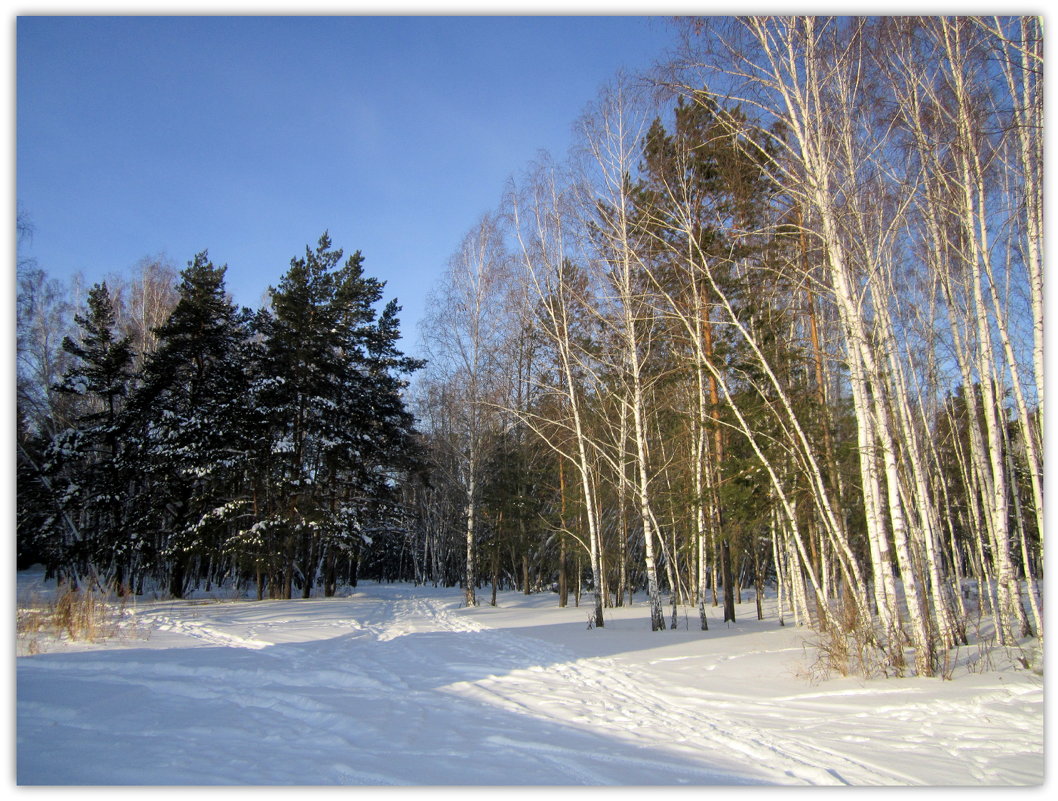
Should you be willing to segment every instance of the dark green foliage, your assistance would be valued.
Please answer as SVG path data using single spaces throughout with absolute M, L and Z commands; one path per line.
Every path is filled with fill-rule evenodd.
M 131 383 L 132 352 L 129 338 L 117 338 L 113 305 L 105 283 L 89 290 L 87 312 L 74 318 L 80 330 L 77 340 L 67 337 L 62 348 L 75 359 L 55 390 L 71 398 L 72 424 L 49 439 L 41 435 L 23 453 L 26 461 L 20 473 L 20 491 L 24 489 L 31 503 L 20 507 L 21 531 L 41 555 L 50 570 L 59 570 L 74 578 L 99 565 L 108 575 L 121 572 L 128 549 L 125 519 L 130 470 L 121 418 Z
M 273 573 L 283 595 L 289 595 L 297 572 L 303 593 L 308 593 L 318 565 L 330 559 L 357 560 L 362 549 L 393 525 L 396 478 L 413 465 L 412 419 L 402 403 L 403 375 L 420 366 L 397 350 L 399 308 L 391 302 L 379 316 L 373 307 L 382 296 L 383 284 L 363 274 L 363 256 L 357 251 L 342 264 L 342 251 L 333 249 L 325 233 L 314 251 L 307 249 L 304 258 L 294 259 L 278 287 L 272 290 L 271 310 L 259 315 L 254 326 L 261 339 L 251 393 L 258 421 L 255 451 L 271 479 L 258 487 L 258 531 L 247 539 L 261 556 L 262 566 Z
M 399 352 L 399 307 L 393 302 L 376 312 L 384 284 L 364 275 L 359 252 L 343 262 L 325 234 L 315 249 L 295 261 L 272 294 L 271 309 L 238 311 L 224 290 L 225 270 L 199 253 L 181 275 L 178 303 L 155 333 L 158 344 L 136 375 L 130 339 L 117 337 L 113 308 L 105 285 L 91 289 L 86 315 L 77 317 L 81 335 L 63 344 L 74 363 L 56 390 L 74 399 L 74 424 L 53 437 L 20 427 L 18 520 L 20 561 L 42 561 L 54 572 L 138 588 L 150 577 L 178 598 L 192 585 L 232 577 L 258 580 L 259 591 L 288 596 L 294 583 L 307 594 L 319 575 L 328 593 L 354 576 L 364 554 L 389 571 L 388 548 L 402 536 L 401 483 L 419 462 L 412 417 L 401 398 L 406 376 L 422 364 Z
M 216 551 L 223 541 L 227 527 L 246 504 L 240 485 L 247 447 L 246 418 L 241 409 L 247 385 L 240 357 L 247 333 L 224 289 L 224 267 L 215 267 L 202 252 L 182 272 L 178 303 L 165 323 L 156 331 L 160 345 L 145 364 L 142 386 L 132 404 L 132 416 L 140 447 L 139 462 L 145 487 L 151 488 L 138 506 L 137 528 L 171 566 L 170 592 L 178 597 L 183 594 L 188 558 Z

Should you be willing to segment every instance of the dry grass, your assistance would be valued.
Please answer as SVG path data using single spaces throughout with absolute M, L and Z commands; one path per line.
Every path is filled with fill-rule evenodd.
M 832 629 L 817 629 L 805 642 L 806 667 L 796 675 L 814 683 L 834 677 L 887 678 L 914 675 L 909 666 L 914 661 L 908 636 L 899 630 L 895 636 L 900 640 L 886 648 L 884 632 L 877 629 L 866 630 L 858 624 L 851 609 L 846 605 L 836 617 L 837 623 Z M 990 618 L 969 614 L 959 623 L 960 628 L 968 634 L 968 641 L 946 649 L 937 642 L 935 676 L 949 681 L 962 674 L 985 673 L 998 670 L 1019 669 L 1043 676 L 1044 651 L 1038 638 L 1029 638 L 1004 646 L 1000 645 Z
M 117 597 L 91 590 L 68 589 L 53 600 L 46 600 L 35 594 L 18 601 L 16 629 L 18 655 L 31 655 L 47 650 L 48 644 L 58 642 L 101 642 L 117 637 L 138 637 L 136 629 L 125 624 L 128 601 L 126 597 Z
M 814 656 L 814 660 L 802 675 L 814 683 L 837 675 L 843 677 L 854 676 L 862 678 L 899 677 L 907 674 L 907 664 L 901 649 L 893 648 L 888 652 L 880 646 L 881 633 L 871 627 L 866 629 L 859 619 L 853 602 L 847 596 L 835 612 L 834 627 L 817 629 L 814 636 L 806 640 L 806 647 Z

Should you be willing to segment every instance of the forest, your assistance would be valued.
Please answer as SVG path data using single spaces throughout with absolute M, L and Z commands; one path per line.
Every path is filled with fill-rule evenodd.
M 497 189 L 497 206 L 474 222 L 440 274 L 421 330 L 422 360 L 403 354 L 396 302 L 378 308 L 385 286 L 323 236 L 290 264 L 261 310 L 236 309 L 224 287 L 224 270 L 199 253 L 182 272 L 156 260 L 81 292 L 27 260 L 18 268 L 18 544 L 20 564 L 40 563 L 63 580 L 135 593 L 152 583 L 181 598 L 190 587 L 231 582 L 254 587 L 257 599 L 328 594 L 361 578 L 461 586 L 468 606 L 495 601 L 497 589 L 555 593 L 556 605 L 589 605 L 594 628 L 640 592 L 650 630 L 674 629 L 681 613 L 703 631 L 733 619 L 742 592 L 777 592 L 780 623 L 815 627 L 832 650 L 869 673 L 938 675 L 948 650 L 966 642 L 979 615 L 991 617 L 999 646 L 1043 633 L 1043 38 L 1040 18 L 710 17 L 675 21 L 672 52 L 649 76 L 616 75 L 575 122 L 568 155 L 542 154 Z

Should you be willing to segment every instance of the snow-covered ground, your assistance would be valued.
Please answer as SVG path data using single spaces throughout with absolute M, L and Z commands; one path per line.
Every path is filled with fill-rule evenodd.
M 367 583 L 345 597 L 287 601 L 139 601 L 130 609 L 124 633 L 98 644 L 39 642 L 42 652 L 17 658 L 17 781 L 24 785 L 339 785 L 1039 785 L 1044 779 L 1044 694 L 1042 677 L 997 657 L 974 662 L 968 650 L 951 680 L 819 678 L 806 628 L 778 627 L 774 614 L 758 623 L 752 602 L 739 605 L 740 623 L 726 626 L 714 618 L 707 634 L 681 618 L 680 629 L 651 633 L 644 604 L 608 610 L 606 627 L 588 629 L 588 606 L 558 609 L 556 595 L 502 593 L 497 607 L 462 608 L 460 590 Z

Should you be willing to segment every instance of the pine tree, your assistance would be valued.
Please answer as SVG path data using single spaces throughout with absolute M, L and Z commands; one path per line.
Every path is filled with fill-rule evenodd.
M 723 108 L 707 97 L 696 95 L 690 103 L 680 99 L 673 110 L 669 131 L 658 117 L 644 136 L 640 179 L 634 191 L 636 221 L 646 233 L 640 244 L 653 286 L 673 327 L 667 336 L 687 355 L 686 364 L 693 367 L 685 386 L 692 444 L 692 488 L 697 546 L 699 612 L 702 630 L 707 629 L 705 606 L 708 543 L 712 541 L 724 583 L 724 622 L 735 620 L 732 568 L 735 544 L 721 489 L 730 473 L 728 421 L 724 421 L 718 373 L 732 373 L 731 365 L 739 360 L 737 337 L 718 311 L 717 288 L 749 318 L 767 311 L 760 295 L 750 303 L 761 304 L 756 308 L 741 308 L 750 285 L 737 268 L 739 260 L 760 259 L 759 243 L 747 237 L 767 197 L 767 186 L 752 152 L 740 146 L 731 121 L 741 119 L 737 110 Z
M 198 254 L 181 275 L 179 299 L 167 321 L 156 330 L 158 346 L 145 365 L 143 384 L 134 401 L 139 434 L 139 458 L 146 484 L 140 503 L 140 529 L 154 532 L 153 543 L 169 566 L 169 590 L 174 597 L 182 597 L 193 556 L 208 558 L 217 553 L 238 514 L 247 511 L 240 485 L 248 447 L 243 405 L 247 384 L 241 356 L 246 330 L 224 288 L 225 267 L 212 265 L 205 252 Z
M 41 533 L 53 541 L 47 546 L 74 575 L 103 574 L 122 587 L 129 546 L 125 533 L 125 503 L 130 477 L 125 451 L 121 416 L 130 386 L 133 355 L 129 338 L 116 336 L 114 309 L 105 282 L 89 290 L 86 314 L 74 316 L 80 331 L 77 339 L 66 337 L 62 349 L 75 360 L 55 390 L 74 399 L 73 425 L 57 434 L 48 447 L 35 478 L 50 498 L 50 525 Z
M 381 299 L 384 283 L 363 274 L 363 255 L 357 251 L 342 264 L 342 250 L 333 248 L 325 232 L 314 251 L 307 248 L 304 258 L 293 259 L 285 276 L 271 292 L 271 310 L 260 315 L 256 324 L 262 340 L 253 394 L 267 437 L 256 450 L 269 474 L 260 486 L 258 535 L 253 544 L 267 559 L 274 592 L 290 598 L 296 572 L 304 595 L 308 594 L 322 563 L 328 573 L 338 560 L 355 567 L 363 548 L 394 519 L 393 471 L 407 467 L 412 447 L 412 417 L 403 406 L 401 374 L 417 369 L 421 363 L 402 355 L 396 346 L 399 337 L 398 306 L 392 301 L 379 316 L 374 306 Z

